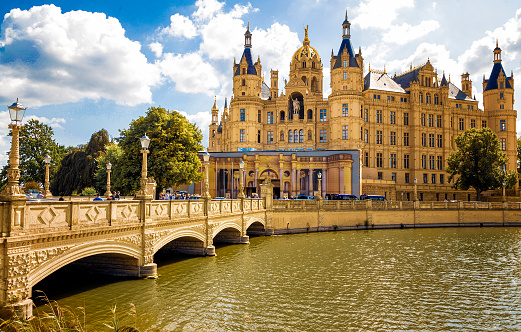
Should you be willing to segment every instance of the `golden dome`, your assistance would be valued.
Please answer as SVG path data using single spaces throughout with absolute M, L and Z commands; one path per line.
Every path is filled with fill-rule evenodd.
M 295 52 L 293 56 L 293 60 L 299 61 L 299 62 L 303 60 L 314 59 L 319 62 L 321 62 L 321 59 L 318 53 L 314 47 L 310 46 L 310 41 L 308 37 L 308 27 L 306 27 L 305 30 L 305 38 L 303 42 L 303 46 L 302 46 Z

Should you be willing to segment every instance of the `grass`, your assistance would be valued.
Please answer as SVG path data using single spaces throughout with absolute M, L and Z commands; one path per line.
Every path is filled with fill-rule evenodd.
M 43 300 L 45 304 L 41 310 L 34 308 L 33 317 L 26 319 L 12 309 L 6 307 L 2 308 L 0 316 L 0 331 L 13 332 L 52 332 L 56 331 L 79 332 L 87 332 L 85 309 L 84 307 L 71 308 L 59 306 L 56 301 L 52 301 L 44 294 L 38 297 Z M 116 304 L 110 309 L 112 314 L 112 318 L 110 322 L 103 324 L 110 330 L 118 332 L 139 332 L 135 327 L 121 326 L 118 316 Z M 127 315 L 134 317 L 134 326 L 137 320 L 136 309 L 132 303 L 131 307 Z

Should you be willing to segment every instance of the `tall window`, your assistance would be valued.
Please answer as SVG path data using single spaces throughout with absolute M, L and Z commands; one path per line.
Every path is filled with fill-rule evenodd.
M 245 121 L 245 109 L 240 109 L 240 121 Z
M 342 138 L 343 140 L 347 140 L 348 138 L 348 126 L 343 126 L 342 129 Z
M 506 131 L 506 121 L 504 120 L 500 120 L 500 131 Z
M 342 107 L 342 115 L 343 117 L 347 117 L 348 115 L 348 104 L 343 104 Z
M 240 129 L 240 142 L 245 142 L 245 131 L 244 129 Z
M 409 167 L 409 155 L 407 154 L 404 155 L 403 167 L 406 169 L 410 168 Z
M 273 133 L 272 131 L 268 131 L 267 134 L 267 144 L 273 144 Z
M 437 137 L 437 146 L 438 148 L 442 148 L 443 146 L 443 138 L 441 134 L 438 134 Z
M 320 112 L 320 122 L 326 122 L 327 118 L 327 113 L 326 109 L 321 109 Z
M 365 166 L 369 167 L 369 155 L 366 151 L 364 158 L 365 156 Z
M 422 168 L 425 169 L 427 168 L 427 160 L 426 155 L 422 155 Z
M 367 143 L 368 143 L 368 130 L 364 130 L 364 142 Z
M 434 168 L 435 170 L 435 165 L 434 156 L 430 155 L 432 156 L 429 156 L 429 169 L 433 170 Z
M 390 168 L 396 168 L 396 154 L 390 154 Z
M 464 130 L 464 120 L 463 118 L 459 118 L 459 130 Z
M 444 184 L 444 175 L 442 174 L 440 174 L 440 182 L 438 183 L 443 184 Z
M 434 125 L 434 116 L 433 114 L 429 114 L 428 117 L 428 123 L 429 127 L 433 127 Z
M 404 113 L 403 116 L 403 123 L 404 125 L 408 125 L 409 123 L 409 115 L 408 113 Z
M 434 184 L 436 183 L 436 174 L 431 174 L 431 183 Z
M 261 132 L 259 129 L 257 136 L 257 142 L 260 143 L 261 143 Z
M 343 60 L 343 67 L 347 67 L 347 63 L 348 61 L 347 60 Z
M 423 183 L 426 183 L 424 184 L 428 183 L 427 174 L 424 173 L 423 176 Z M 420 193 L 420 196 L 422 196 L 423 193 Z M 422 200 L 423 200 L 422 197 L 419 198 Z
M 433 147 L 435 146 L 434 135 L 435 134 L 429 134 L 429 147 Z
M 322 143 L 326 143 L 327 141 L 327 130 L 320 130 L 319 142 Z
M 475 119 L 471 119 L 470 124 L 470 128 L 475 128 Z
M 482 128 L 488 127 L 487 126 L 487 124 L 486 120 L 482 120 Z
M 402 144 L 405 146 L 409 146 L 409 133 L 404 133 L 403 136 L 404 134 L 403 139 L 404 143 Z
M 409 183 L 410 181 L 410 175 L 409 173 L 405 173 L 405 183 Z M 406 194 L 409 195 L 409 193 Z M 409 199 L 410 198 L 406 199 L 409 200 Z
M 273 124 L 273 112 L 267 112 L 267 123 L 269 124 Z
M 347 78 L 347 72 L 343 72 L 343 79 L 346 80 Z
M 291 130 L 289 130 L 288 135 L 288 143 L 293 143 L 293 131 Z
M 383 158 L 382 153 L 377 153 L 376 160 L 377 167 L 383 167 L 383 161 L 382 163 Z
M 441 115 L 437 115 L 437 127 L 440 128 L 442 127 L 442 119 Z
M 263 122 L 261 120 L 261 110 L 258 110 L 258 123 L 259 123 Z
M 422 133 L 422 146 L 424 146 L 425 148 L 426 144 L 426 134 L 424 133 Z
M 396 132 L 390 132 L 390 145 L 396 145 Z
M 279 139 L 280 141 L 284 141 L 284 133 L 282 130 L 280 133 L 280 138 Z
M 376 118 L 376 122 L 378 123 L 382 123 L 382 112 L 381 110 L 377 110 Z
M 437 169 L 439 170 L 443 170 L 443 161 L 442 156 L 437 156 Z
M 303 143 L 304 141 L 304 131 L 301 129 L 299 132 L 299 143 Z
M 294 130 L 294 143 L 299 143 L 300 139 L 299 136 L 299 132 L 298 130 Z
M 424 126 L 426 125 L 426 116 L 423 112 L 421 115 L 421 125 Z
M 500 141 L 501 150 L 506 151 L 506 140 L 505 138 L 501 138 Z
M 377 133 L 376 136 L 376 144 L 382 144 L 382 131 L 379 130 L 375 133 Z
M 280 111 L 280 120 L 283 121 L 285 120 L 285 112 L 284 111 Z
M 390 113 L 390 124 L 395 124 L 396 122 L 396 112 L 392 111 Z
M 368 109 L 365 109 L 364 112 L 364 121 L 367 122 L 368 122 Z

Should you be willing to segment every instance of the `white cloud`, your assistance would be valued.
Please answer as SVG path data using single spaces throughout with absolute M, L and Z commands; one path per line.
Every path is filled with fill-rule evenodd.
M 154 43 L 149 44 L 149 47 L 152 52 L 154 52 L 154 53 L 157 58 L 161 57 L 161 56 L 163 52 L 163 46 L 162 44 L 157 42 L 152 42 Z
M 170 17 L 171 23 L 167 28 L 162 29 L 161 33 L 169 35 L 184 37 L 190 39 L 197 35 L 197 31 L 195 26 L 189 18 L 177 13 Z
M 225 3 L 226 2 L 220 2 L 216 0 L 197 0 L 195 4 L 198 8 L 197 11 L 193 13 L 193 17 L 199 21 L 210 19 L 215 13 L 220 12 Z
M 200 53 L 191 53 L 175 55 L 171 53 L 165 53 L 162 60 L 157 62 L 162 74 L 166 76 L 175 83 L 175 89 L 180 92 L 187 93 L 204 93 L 210 96 L 214 96 L 215 90 L 219 88 L 219 74 L 212 65 L 204 61 Z
M 388 31 L 384 33 L 382 38 L 385 42 L 389 43 L 393 43 L 403 45 L 413 40 L 424 36 L 440 27 L 439 22 L 434 20 L 428 20 L 426 21 L 422 21 L 419 25 L 413 26 L 406 23 L 399 25 L 390 26 Z
M 64 129 L 63 125 L 67 122 L 64 118 L 51 118 L 51 119 L 44 117 L 40 117 L 33 115 L 31 115 L 27 117 L 27 121 L 32 119 L 37 120 L 42 123 L 48 125 L 54 129 Z
M 152 102 L 151 87 L 159 83 L 161 78 L 159 72 L 146 58 L 141 52 L 141 44 L 125 38 L 125 32 L 118 20 L 101 13 L 93 13 L 82 11 L 74 11 L 62 13 L 60 8 L 53 5 L 34 6 L 29 10 L 14 9 L 4 16 L 2 27 L 4 49 L 2 65 L 0 63 L 0 98 L 11 99 L 15 96 L 22 98 L 28 104 L 36 106 L 80 101 L 85 98 L 96 100 L 102 98 L 113 100 L 118 104 L 133 105 Z
M 372 28 L 387 29 L 397 17 L 397 11 L 404 8 L 414 8 L 414 0 L 395 0 L 391 1 L 387 0 L 367 0 L 360 3 L 360 5 L 354 11 L 357 15 L 351 22 L 363 29 Z
M 199 112 L 195 114 L 189 114 L 183 111 L 178 111 L 181 115 L 185 116 L 191 123 L 195 123 L 202 132 L 204 137 L 202 143 L 206 147 L 208 143 L 208 136 L 209 126 L 211 122 L 211 113 L 209 112 Z

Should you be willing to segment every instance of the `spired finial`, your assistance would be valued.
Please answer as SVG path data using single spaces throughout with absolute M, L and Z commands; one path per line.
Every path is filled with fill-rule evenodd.
M 384 74 L 386 74 L 386 66 L 384 64 Z
M 498 48 L 498 39 L 496 37 L 496 48 Z
M 248 31 L 249 29 L 249 22 L 248 20 L 247 29 Z
M 368 71 L 370 72 L 371 71 L 371 67 L 369 62 L 368 67 Z
M 308 37 L 308 26 L 309 28 L 308 24 L 305 29 L 305 37 L 303 43 L 305 45 L 309 45 L 310 43 L 310 41 Z
M 345 18 L 346 22 L 348 19 L 348 15 L 347 10 L 346 8 Z

